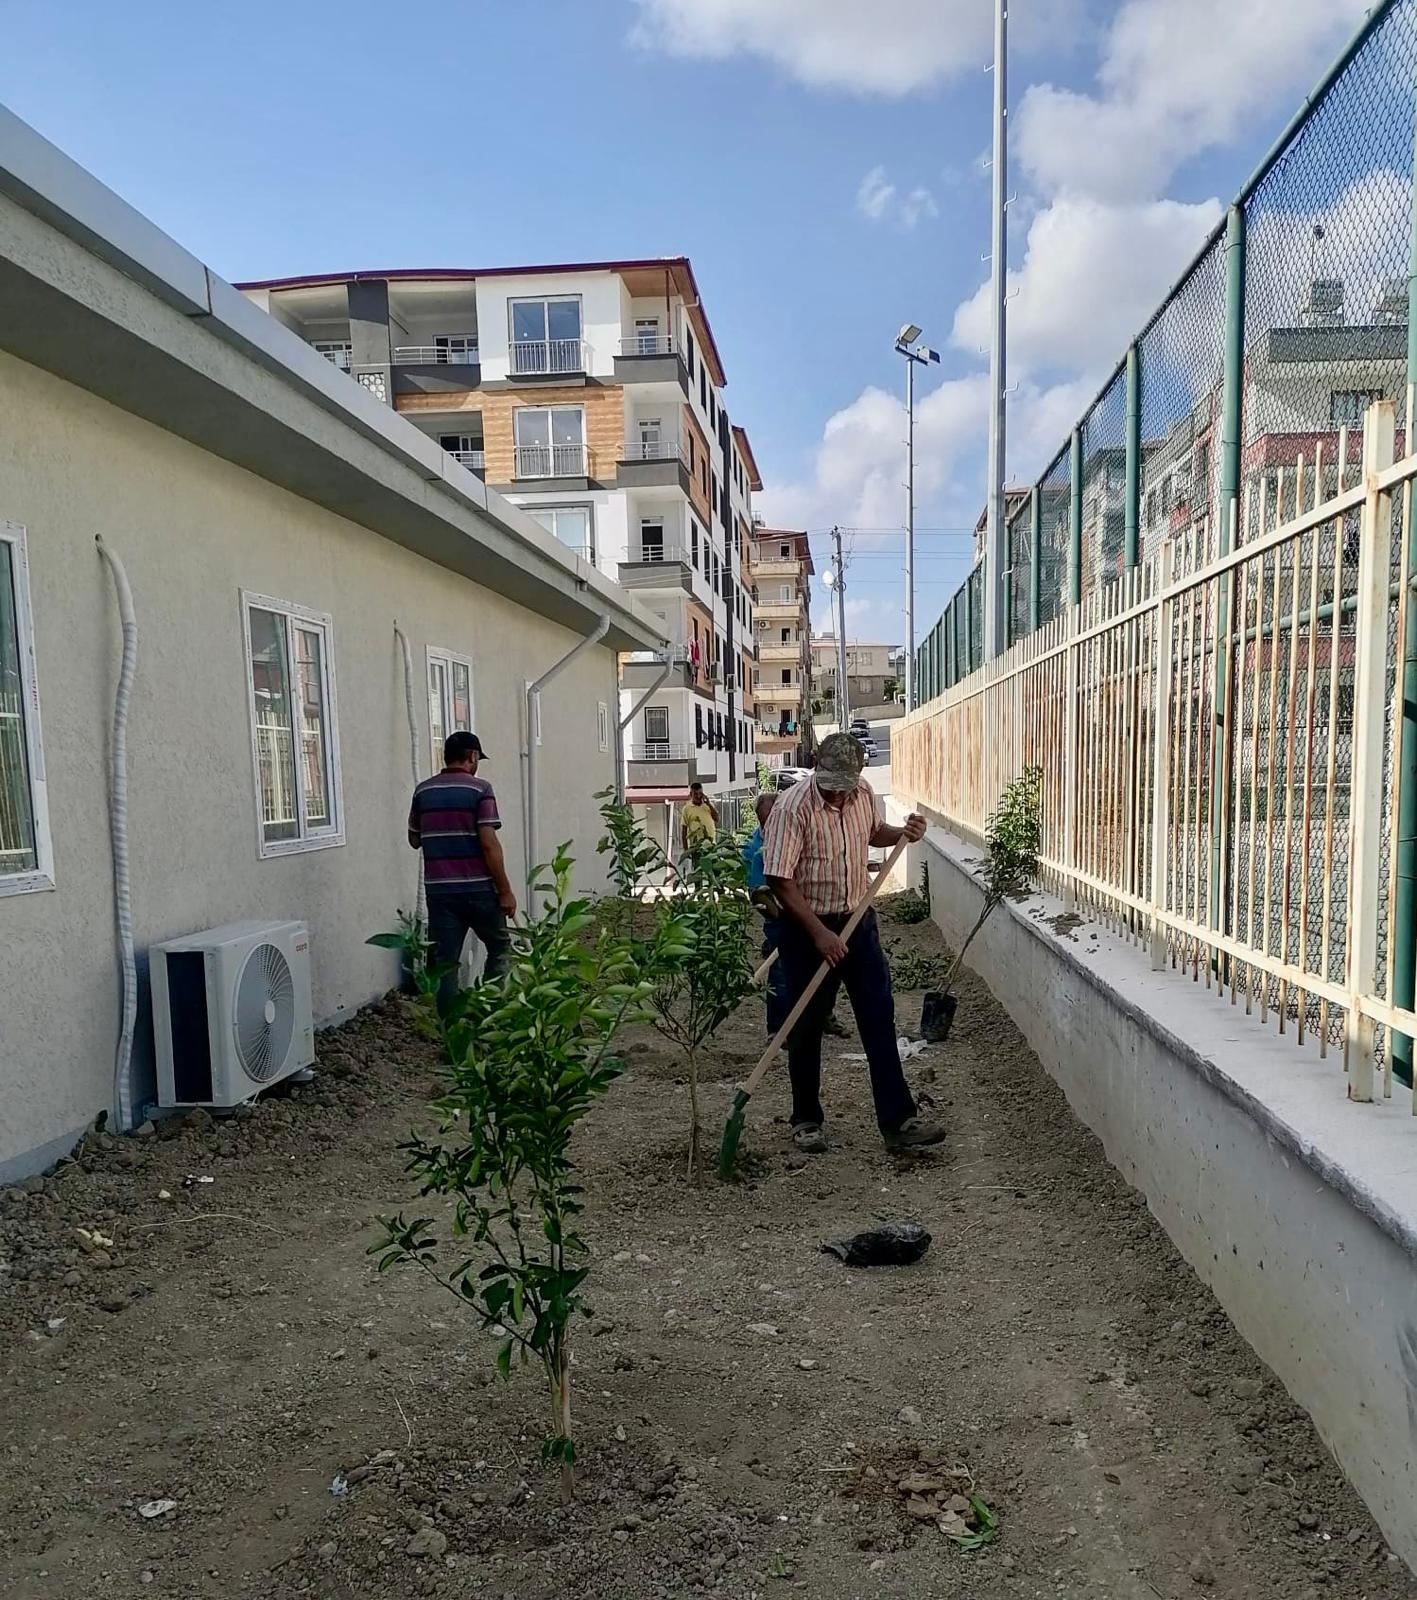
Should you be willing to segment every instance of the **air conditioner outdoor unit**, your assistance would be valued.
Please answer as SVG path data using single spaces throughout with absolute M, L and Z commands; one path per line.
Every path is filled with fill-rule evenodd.
M 161 1106 L 234 1106 L 314 1062 L 309 933 L 304 922 L 237 923 L 153 945 L 149 950 L 157 1064 L 158 1098 Z

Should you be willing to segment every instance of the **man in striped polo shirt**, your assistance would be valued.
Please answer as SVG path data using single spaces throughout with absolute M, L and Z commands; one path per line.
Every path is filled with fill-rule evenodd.
M 881 944 L 874 910 L 861 919 L 848 944 L 840 932 L 868 890 L 868 846 L 892 846 L 903 836 L 914 843 L 924 836 L 925 821 L 913 812 L 902 829 L 888 824 L 873 790 L 860 776 L 866 758 L 861 744 L 843 732 L 823 739 L 812 778 L 792 786 L 773 807 L 765 831 L 763 870 L 784 912 L 779 954 L 786 978 L 786 1003 L 794 1005 L 823 961 L 832 968 L 786 1045 L 792 1090 L 792 1138 L 798 1149 L 813 1155 L 827 1150 L 820 1093 L 822 1034 L 840 986 L 845 985 L 867 1058 L 878 1125 L 888 1146 L 895 1149 L 933 1145 L 944 1139 L 944 1128 L 920 1119 L 902 1069 L 897 1043 L 889 967 Z
M 458 971 L 467 934 L 472 932 L 486 948 L 485 978 L 501 977 L 507 969 L 510 947 L 506 920 L 516 914 L 517 903 L 506 873 L 498 832 L 501 825 L 492 784 L 477 774 L 484 752 L 476 734 L 456 731 L 444 741 L 444 770 L 415 787 L 408 823 L 409 844 L 423 853 L 430 936 L 435 964 L 444 969 L 438 992 L 439 1009 L 445 1013 L 458 991 Z

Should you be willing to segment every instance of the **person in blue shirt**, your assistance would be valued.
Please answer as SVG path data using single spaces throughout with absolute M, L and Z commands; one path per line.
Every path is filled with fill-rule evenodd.
M 747 886 L 753 903 L 764 919 L 762 953 L 764 959 L 777 950 L 781 932 L 781 908 L 767 883 L 763 868 L 764 832 L 768 817 L 778 797 L 776 792 L 764 792 L 757 797 L 755 808 L 758 825 L 743 847 L 742 854 L 747 870 Z M 788 1014 L 786 977 L 783 963 L 779 957 L 769 970 L 766 990 L 767 1032 L 774 1036 Z

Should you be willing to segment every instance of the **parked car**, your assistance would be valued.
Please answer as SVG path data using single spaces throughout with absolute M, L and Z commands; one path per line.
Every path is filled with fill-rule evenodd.
M 780 791 L 786 790 L 811 775 L 811 769 L 802 767 L 784 767 L 777 770 L 776 775 L 776 788 Z
M 868 735 L 859 739 L 864 749 L 868 764 L 874 761 L 879 753 L 877 743 Z
M 870 737 L 870 725 L 866 719 L 857 717 L 852 720 L 850 726 L 850 731 L 853 736 L 863 740 Z

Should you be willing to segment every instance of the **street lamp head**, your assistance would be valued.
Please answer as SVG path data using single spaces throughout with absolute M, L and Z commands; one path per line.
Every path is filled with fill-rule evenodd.
M 823 571 L 821 576 L 821 580 L 824 586 L 830 589 L 834 587 L 836 580 L 836 575 L 834 569 L 828 568 Z
M 898 335 L 896 343 L 898 348 L 903 348 L 912 344 L 921 336 L 922 330 L 920 326 L 908 322 L 901 329 Z

